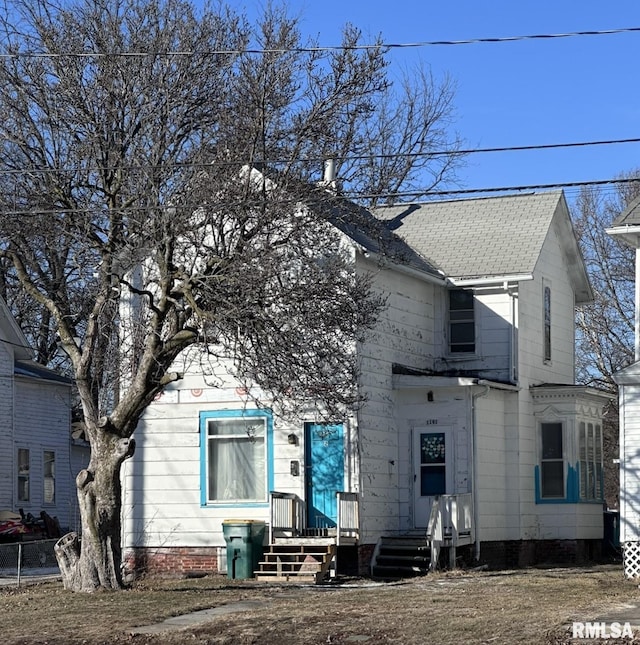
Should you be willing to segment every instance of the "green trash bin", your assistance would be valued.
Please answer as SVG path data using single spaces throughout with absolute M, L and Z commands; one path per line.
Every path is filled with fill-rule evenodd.
M 227 577 L 234 579 L 245 579 L 252 578 L 258 567 L 263 554 L 263 542 L 266 525 L 264 521 L 250 520 L 226 520 L 222 521 L 223 533 L 227 548 Z

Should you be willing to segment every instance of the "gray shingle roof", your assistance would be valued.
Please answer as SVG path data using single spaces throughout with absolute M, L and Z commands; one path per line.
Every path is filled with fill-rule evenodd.
M 315 188 L 306 199 L 307 206 L 322 216 L 334 226 L 348 236 L 357 244 L 371 253 L 380 254 L 399 264 L 404 265 L 441 279 L 441 274 L 433 265 L 422 257 L 418 249 L 406 242 L 402 235 L 398 235 L 367 209 L 345 198 L 327 193 L 325 189 Z
M 374 214 L 387 222 L 388 226 L 407 241 L 417 252 L 453 279 L 477 279 L 520 274 L 532 274 L 557 208 L 563 198 L 561 190 L 542 193 L 474 199 L 399 205 L 374 209 Z
M 70 385 L 73 382 L 68 378 L 34 361 L 28 361 L 23 360 L 15 362 L 14 370 L 14 374 L 18 376 L 22 376 L 61 383 L 62 384 Z
M 636 226 L 640 225 L 640 196 L 631 202 L 627 207 L 612 223 L 612 227 Z

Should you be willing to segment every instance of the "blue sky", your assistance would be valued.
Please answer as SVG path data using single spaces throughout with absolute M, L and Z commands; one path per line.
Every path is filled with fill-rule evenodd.
M 456 116 L 455 128 L 469 148 L 531 145 L 640 137 L 640 87 L 637 81 L 640 32 L 499 43 L 395 49 L 390 52 L 393 73 L 419 59 L 430 65 L 435 77 L 447 74 L 456 82 L 455 108 Z M 381 33 L 386 43 L 401 43 L 560 33 L 640 27 L 640 2 L 636 0 L 525 0 L 451 0 L 447 1 L 418 0 L 374 1 L 370 0 L 290 0 L 291 12 L 300 16 L 303 34 L 319 36 L 320 45 L 338 45 L 342 26 L 348 21 L 361 28 L 364 34 L 374 36 Z M 542 151 L 478 154 L 469 156 L 458 177 L 464 188 L 477 188 L 601 180 L 640 168 L 640 143 Z M 258 0 L 231 3 L 255 16 L 264 4 Z

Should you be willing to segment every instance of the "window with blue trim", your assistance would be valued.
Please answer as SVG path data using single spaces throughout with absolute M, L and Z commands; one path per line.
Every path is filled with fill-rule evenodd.
M 602 425 L 594 421 L 583 421 L 575 419 L 567 422 L 557 421 L 540 423 L 540 456 L 539 463 L 536 467 L 536 503 L 602 503 L 604 495 L 603 470 Z
M 262 410 L 240 410 L 232 411 L 201 412 L 201 456 L 203 472 L 202 483 L 202 504 L 256 504 L 267 503 L 270 486 L 270 470 L 269 464 L 271 446 L 272 422 L 270 413 Z
M 541 424 L 540 494 L 542 499 L 557 498 L 565 498 L 565 465 L 563 441 L 563 424 L 559 422 Z

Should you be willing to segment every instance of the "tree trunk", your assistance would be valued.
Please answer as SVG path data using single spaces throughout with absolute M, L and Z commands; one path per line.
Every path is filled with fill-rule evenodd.
M 103 589 L 115 590 L 123 587 L 121 567 L 121 492 L 120 473 L 122 462 L 133 454 L 135 447 L 134 439 L 121 438 L 109 433 L 103 428 L 98 428 L 91 446 L 92 450 L 90 463 L 87 469 L 81 471 L 76 478 L 77 491 L 80 510 L 82 532 L 79 538 L 74 534 L 68 534 L 58 541 L 55 550 L 62 576 L 64 587 L 69 590 L 87 592 Z

